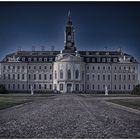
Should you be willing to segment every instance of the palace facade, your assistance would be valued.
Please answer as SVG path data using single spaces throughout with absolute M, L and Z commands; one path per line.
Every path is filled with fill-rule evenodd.
M 74 28 L 69 14 L 69 18 L 66 24 L 64 36 L 65 37 L 64 44 L 64 49 L 61 51 L 18 51 L 14 53 L 6 55 L 4 59 L 0 62 L 0 68 L 1 84 L 5 85 L 6 89 L 13 92 L 30 92 L 32 85 L 34 92 L 44 92 L 59 91 L 63 93 L 77 92 L 81 92 L 94 93 L 98 91 L 104 91 L 106 86 L 109 92 L 110 91 L 114 92 L 118 91 L 122 91 L 129 92 L 133 90 L 134 86 L 138 84 L 138 63 L 135 58 L 131 55 L 125 53 L 120 50 L 118 51 L 78 51 L 75 45 L 74 36 Z

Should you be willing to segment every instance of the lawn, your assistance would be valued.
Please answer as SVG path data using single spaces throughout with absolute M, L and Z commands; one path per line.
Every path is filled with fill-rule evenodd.
M 140 110 L 140 99 L 114 99 L 110 100 L 107 100 L 107 101 L 121 105 L 135 109 L 136 109 Z
M 39 100 L 37 99 L 47 97 L 51 96 L 55 96 L 52 94 L 33 94 L 35 95 L 28 94 L 18 93 L 20 94 L 16 93 L 17 94 L 11 93 L 13 94 L 0 94 L 0 110 L 3 109 L 11 107 L 17 105 L 25 103 L 34 101 L 35 100 Z

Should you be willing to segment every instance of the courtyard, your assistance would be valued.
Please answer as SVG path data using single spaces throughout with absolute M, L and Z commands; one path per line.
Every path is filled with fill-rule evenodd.
M 31 95 L 26 96 L 22 95 L 20 96 L 14 95 L 10 97 L 7 95 L 0 97 L 0 99 L 4 101 L 12 99 L 17 103 L 16 106 L 11 107 L 3 109 L 0 110 L 0 138 L 140 138 L 140 112 L 139 107 L 135 108 L 131 108 L 120 106 L 123 105 L 127 105 L 127 103 L 124 104 L 122 100 L 128 100 L 137 101 L 137 105 L 140 100 L 140 97 L 130 96 L 117 96 L 117 97 L 113 95 L 107 96 L 102 95 L 96 96 L 88 94 L 55 94 L 53 95 L 39 95 L 29 96 Z M 121 105 L 117 105 L 116 102 L 118 103 L 119 100 Z

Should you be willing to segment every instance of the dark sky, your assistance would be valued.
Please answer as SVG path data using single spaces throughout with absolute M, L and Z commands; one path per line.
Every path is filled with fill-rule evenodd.
M 16 51 L 17 48 L 20 47 L 24 50 L 31 50 L 32 46 L 36 46 L 37 50 L 40 50 L 40 46 L 45 45 L 47 50 L 50 50 L 50 46 L 55 46 L 55 50 L 61 50 L 64 45 L 64 27 L 68 18 L 67 14 L 70 9 L 73 23 L 75 27 L 75 35 L 76 45 L 79 50 L 103 50 L 107 46 L 108 50 L 117 50 L 117 48 L 121 48 L 125 52 L 133 55 L 140 61 L 140 23 L 140 2 L 134 2 L 136 3 L 128 2 L 66 2 L 10 2 L 0 2 L 0 58 L 2 58 L 7 54 Z

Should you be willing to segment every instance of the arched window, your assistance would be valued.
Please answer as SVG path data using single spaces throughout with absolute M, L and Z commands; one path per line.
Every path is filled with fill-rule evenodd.
M 68 77 L 68 79 L 71 79 L 71 73 L 70 68 L 67 73 Z
M 60 73 L 60 79 L 63 79 L 63 70 L 61 68 Z
M 75 78 L 78 79 L 79 77 L 79 71 L 77 69 L 75 73 Z
M 55 79 L 57 79 L 57 72 L 55 70 Z

